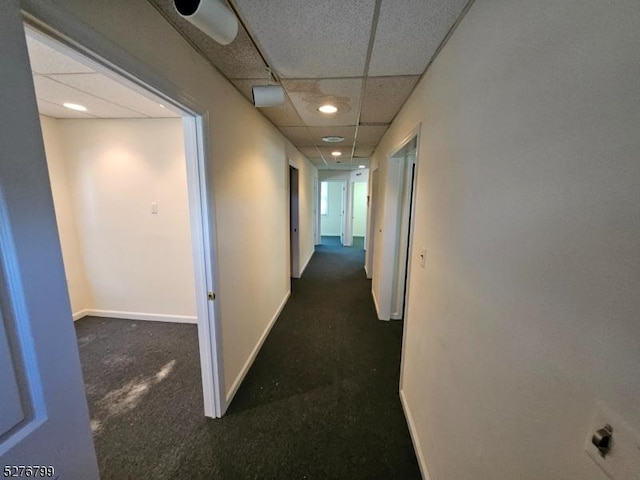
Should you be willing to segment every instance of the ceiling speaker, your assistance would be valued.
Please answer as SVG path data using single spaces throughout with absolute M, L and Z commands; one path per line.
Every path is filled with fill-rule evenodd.
M 223 45 L 227 45 L 235 39 L 238 31 L 238 21 L 235 15 L 227 6 L 223 0 L 174 0 L 174 6 L 177 12 L 184 18 L 217 42 Z
M 277 106 L 284 104 L 285 100 L 285 95 L 283 87 L 279 85 L 264 85 L 260 86 L 253 86 L 252 90 L 253 94 L 254 105 L 259 108 Z

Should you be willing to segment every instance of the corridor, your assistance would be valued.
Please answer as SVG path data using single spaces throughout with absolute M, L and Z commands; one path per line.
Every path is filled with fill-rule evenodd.
M 361 247 L 341 247 L 337 240 L 323 239 L 301 280 L 293 280 L 291 296 L 225 416 L 218 420 L 204 419 L 198 407 L 201 403 L 195 326 L 102 319 L 85 319 L 76 323 L 86 385 L 103 383 L 106 374 L 130 385 L 137 379 L 150 377 L 166 363 L 176 366 L 160 384 L 120 415 L 101 418 L 101 429 L 96 436 L 96 446 L 102 479 L 143 478 L 151 472 L 154 479 L 192 478 L 197 479 L 324 479 L 421 478 L 398 394 L 402 323 L 377 321 L 369 285 L 363 270 L 364 252 Z M 88 394 L 88 399 L 94 423 L 104 409 L 103 395 Z M 137 358 L 121 370 L 104 367 L 132 351 Z M 138 330 L 136 337 L 129 334 L 132 328 Z

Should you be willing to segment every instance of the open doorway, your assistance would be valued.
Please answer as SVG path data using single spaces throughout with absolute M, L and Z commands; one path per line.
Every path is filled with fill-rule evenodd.
M 76 328 L 95 443 L 99 459 L 112 458 L 110 472 L 114 472 L 122 449 L 130 449 L 137 432 L 169 426 L 158 438 L 179 436 L 182 424 L 171 420 L 171 412 L 180 411 L 183 418 L 219 417 L 224 413 L 222 368 L 214 303 L 213 249 L 206 184 L 204 130 L 205 119 L 166 96 L 161 97 L 106 67 L 97 57 L 87 58 L 80 47 L 70 46 L 30 26 L 25 26 L 36 90 L 60 241 Z
M 351 213 L 351 221 L 352 247 L 360 249 L 365 249 L 367 230 L 367 215 L 368 207 L 367 203 L 368 191 L 368 182 L 351 182 L 352 186 Z
M 406 293 L 408 286 L 408 263 L 411 246 L 411 229 L 413 214 L 413 201 L 415 190 L 415 177 L 418 139 L 417 134 L 413 134 L 390 154 L 387 160 L 387 171 L 383 198 L 378 198 L 377 171 L 372 172 L 372 184 L 371 211 L 369 227 L 371 232 L 367 262 L 367 272 L 373 276 L 372 291 L 379 320 L 401 319 L 404 317 Z M 373 250 L 376 251 L 374 262 Z
M 299 230 L 299 173 L 298 169 L 290 165 L 289 168 L 289 199 L 290 251 L 290 274 L 292 278 L 300 278 L 300 253 Z
M 320 227 L 321 243 L 325 245 L 344 245 L 345 237 L 346 188 L 347 184 L 347 180 L 338 180 L 336 181 L 322 181 L 320 191 Z
M 377 168 L 370 173 L 369 191 L 367 199 L 368 212 L 367 213 L 367 233 L 365 245 L 366 254 L 365 261 L 365 270 L 367 278 L 371 279 L 373 274 L 373 268 L 374 252 L 376 236 L 376 229 L 378 198 L 378 170 Z

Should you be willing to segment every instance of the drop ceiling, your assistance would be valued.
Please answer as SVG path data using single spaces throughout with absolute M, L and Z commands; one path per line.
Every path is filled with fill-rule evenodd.
M 162 106 L 161 101 L 152 94 L 141 90 L 78 53 L 46 37 L 30 28 L 26 28 L 26 38 L 33 76 L 39 112 L 43 115 L 58 118 L 165 118 L 181 117 L 179 112 Z M 86 112 L 71 110 L 63 106 L 64 103 L 74 103 L 86 107 Z
M 149 0 L 187 41 L 218 69 L 251 101 L 251 85 L 266 84 L 269 76 L 265 60 L 286 91 L 286 105 L 259 110 L 320 169 L 353 169 L 365 165 L 391 122 L 412 91 L 441 44 L 464 10 L 467 0 L 227 0 L 231 7 L 238 12 L 241 22 L 237 38 L 226 47 L 216 43 L 178 15 L 173 6 L 173 0 Z M 331 115 L 322 114 L 316 108 L 325 103 L 331 103 L 338 107 L 338 113 Z M 344 142 L 332 144 L 322 142 L 322 136 L 343 135 Z M 330 153 L 336 149 L 343 154 L 337 160 Z

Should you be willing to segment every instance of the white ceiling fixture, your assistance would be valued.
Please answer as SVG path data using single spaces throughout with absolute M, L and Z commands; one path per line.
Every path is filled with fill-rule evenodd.
M 73 110 L 82 112 L 86 112 L 88 110 L 85 106 L 78 104 L 66 102 L 62 105 L 66 108 Z
M 337 157 L 341 156 L 343 154 L 339 151 L 332 151 L 331 154 L 332 156 Z
M 236 38 L 238 31 L 238 22 L 236 16 L 227 6 L 223 0 L 174 0 L 174 6 L 176 10 L 181 16 L 217 42 L 223 45 L 228 45 Z
M 345 140 L 345 138 L 341 136 L 323 136 L 322 139 L 323 142 L 330 143 L 337 143 L 341 142 Z
M 358 167 L 359 169 L 363 169 L 367 167 L 364 165 L 359 165 Z
M 328 114 L 332 114 L 337 112 L 338 108 L 333 105 L 329 104 L 326 104 L 319 107 L 318 110 L 323 113 Z

